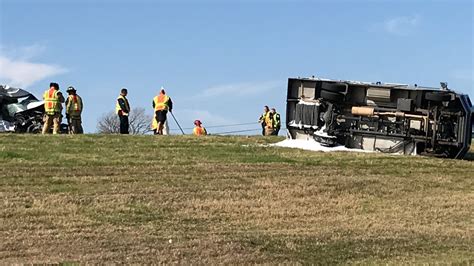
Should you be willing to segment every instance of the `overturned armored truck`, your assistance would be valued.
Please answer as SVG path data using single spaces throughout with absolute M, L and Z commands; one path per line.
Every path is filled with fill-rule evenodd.
M 469 149 L 472 136 L 471 128 L 473 121 L 472 104 L 468 95 L 457 93 L 448 89 L 446 83 L 441 83 L 441 89 L 401 84 L 392 84 L 322 79 L 314 78 L 290 78 L 288 81 L 286 125 L 290 139 L 312 139 L 326 146 L 343 145 L 347 147 L 380 152 L 431 156 L 462 159 Z

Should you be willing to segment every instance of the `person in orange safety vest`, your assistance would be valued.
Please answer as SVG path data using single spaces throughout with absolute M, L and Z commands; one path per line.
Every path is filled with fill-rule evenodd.
M 53 134 L 59 134 L 61 120 L 62 104 L 65 100 L 62 94 L 59 90 L 59 84 L 52 82 L 49 89 L 45 91 L 43 95 L 44 105 L 45 112 L 43 120 L 44 122 L 42 130 L 42 134 L 46 134 L 50 132 L 51 125 L 53 125 Z
M 193 135 L 198 136 L 202 136 L 207 135 L 207 132 L 205 128 L 201 126 L 203 125 L 202 124 L 200 120 L 195 120 L 194 123 L 195 126 L 193 130 Z
M 168 111 L 172 113 L 173 104 L 170 97 L 167 95 L 163 87 L 162 87 L 160 91 L 159 95 L 155 96 L 153 100 L 153 106 L 155 113 L 155 117 L 158 124 L 156 130 L 156 134 L 161 135 L 163 135 L 163 130 L 165 122 L 166 122 L 167 116 Z

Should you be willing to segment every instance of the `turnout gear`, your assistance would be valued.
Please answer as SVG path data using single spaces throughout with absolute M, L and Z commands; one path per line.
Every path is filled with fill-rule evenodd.
M 52 115 L 48 115 L 46 114 L 43 119 L 44 124 L 43 125 L 42 134 L 46 134 L 48 133 L 52 125 L 53 127 L 53 134 L 58 134 L 60 129 L 61 115 L 60 113 L 56 113 Z
M 60 92 L 54 88 L 50 88 L 50 89 L 46 91 L 43 95 L 45 112 L 48 115 L 53 115 L 56 113 L 60 113 L 61 111 Z
M 75 95 L 69 95 L 66 101 L 66 115 L 71 116 L 81 116 L 83 105 L 82 99 L 79 95 L 73 94 Z
M 42 134 L 47 134 L 53 124 L 53 134 L 58 134 L 60 129 L 61 115 L 62 108 L 61 103 L 64 103 L 64 98 L 59 90 L 59 85 L 56 83 L 50 83 L 50 88 L 44 92 L 43 96 L 45 113 L 43 120 L 44 124 L 43 125 Z
M 76 94 L 76 90 L 72 87 L 69 87 L 67 91 L 70 94 L 67 99 L 65 104 L 66 106 L 66 117 L 68 121 L 69 130 L 69 134 L 82 134 L 83 132 L 81 114 L 82 114 L 83 106 L 82 98 Z

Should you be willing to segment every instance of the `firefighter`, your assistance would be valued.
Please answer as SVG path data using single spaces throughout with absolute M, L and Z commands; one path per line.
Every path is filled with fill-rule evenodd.
M 173 104 L 170 97 L 167 95 L 163 87 L 162 87 L 160 91 L 159 95 L 155 96 L 153 100 L 153 107 L 155 112 L 155 116 L 157 123 L 157 129 L 156 131 L 158 135 L 163 135 L 163 129 L 166 122 L 167 116 L 167 111 L 172 112 Z
M 44 92 L 43 96 L 45 112 L 44 117 L 44 122 L 42 132 L 42 134 L 48 134 L 52 124 L 53 124 L 53 134 L 58 134 L 60 129 L 61 115 L 62 108 L 61 104 L 65 101 L 63 96 L 59 89 L 59 84 L 52 82 L 49 89 Z
M 268 106 L 264 106 L 264 111 L 262 115 L 261 115 L 259 119 L 259 123 L 261 124 L 262 128 L 262 135 L 265 136 L 266 134 L 266 124 L 267 116 L 269 116 L 269 108 Z
M 127 89 L 126 88 L 122 88 L 120 94 L 117 99 L 116 104 L 116 112 L 119 117 L 120 121 L 120 134 L 129 134 L 129 121 L 130 105 L 128 100 L 126 97 L 128 93 Z
M 196 136 L 200 136 L 207 135 L 207 132 L 205 128 L 201 126 L 203 125 L 202 124 L 200 120 L 195 120 L 194 123 L 195 126 L 193 130 L 193 134 Z
M 83 108 L 83 102 L 81 96 L 77 95 L 76 90 L 73 86 L 69 86 L 66 91 L 69 95 L 65 102 L 66 110 L 66 117 L 68 122 L 69 128 L 69 134 L 83 134 L 83 130 L 82 125 L 81 116 Z
M 274 108 L 272 108 L 271 111 L 273 119 L 273 126 L 274 132 L 273 130 L 273 135 L 278 135 L 281 127 L 281 123 L 280 114 L 276 112 L 276 109 Z

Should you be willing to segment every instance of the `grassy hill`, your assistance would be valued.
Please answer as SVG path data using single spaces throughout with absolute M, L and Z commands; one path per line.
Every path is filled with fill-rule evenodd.
M 446 160 L 431 158 L 359 153 L 322 153 L 264 146 L 282 138 L 242 137 L 210 137 L 200 138 L 176 136 L 170 137 L 140 136 L 50 136 L 0 135 L 0 142 L 0 209 L 0 264 L 57 262 L 192 263 L 329 263 L 474 262 L 474 193 L 474 155 L 469 155 L 470 160 Z

